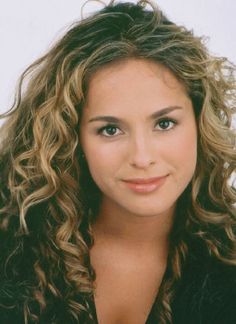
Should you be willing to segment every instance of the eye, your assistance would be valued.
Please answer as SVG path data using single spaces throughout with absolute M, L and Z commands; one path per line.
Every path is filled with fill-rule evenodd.
M 156 124 L 156 128 L 158 128 L 158 130 L 167 131 L 173 128 L 177 123 L 175 120 L 168 118 L 163 119 L 159 120 Z
M 116 125 L 107 125 L 103 127 L 99 129 L 98 129 L 97 133 L 103 136 L 108 137 L 113 137 L 118 135 L 122 132 L 121 131 Z

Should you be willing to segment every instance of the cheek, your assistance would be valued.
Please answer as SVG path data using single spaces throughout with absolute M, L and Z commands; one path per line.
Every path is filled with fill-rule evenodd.
M 168 151 L 165 151 L 168 156 L 168 158 L 166 154 L 166 158 L 173 168 L 177 178 L 182 179 L 187 179 L 193 176 L 196 167 L 197 157 L 197 135 L 195 127 L 188 129 L 185 128 L 183 132 L 180 132 L 173 137 L 171 143 L 167 144 Z
M 104 182 L 104 180 L 108 181 L 110 178 L 115 176 L 120 167 L 122 163 L 121 154 L 119 154 L 119 150 L 116 149 L 116 145 L 101 145 L 93 143 L 96 145 L 90 145 L 84 146 L 84 151 L 90 172 L 95 182 L 99 185 L 99 183 Z
M 174 147 L 174 152 L 176 156 L 176 161 L 178 161 L 179 165 L 179 166 L 182 170 L 182 171 L 186 173 L 186 176 L 192 176 L 196 167 L 197 157 L 197 135 L 193 128 L 193 130 L 189 132 L 188 132 L 181 137 L 181 139 L 176 139 L 177 141 L 176 145 Z

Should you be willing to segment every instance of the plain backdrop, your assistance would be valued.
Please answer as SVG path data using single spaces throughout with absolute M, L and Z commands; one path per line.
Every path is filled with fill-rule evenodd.
M 81 19 L 81 9 L 84 3 L 83 14 L 84 16 L 103 7 L 101 3 L 93 1 L 87 3 L 83 0 L 42 0 L 38 1 L 32 0 L 10 0 L 6 1 L 0 0 L 0 113 L 7 110 L 13 101 L 16 83 L 20 75 L 28 65 L 45 53 L 54 42 L 67 31 L 70 25 L 74 22 Z M 196 35 L 200 36 L 205 35 L 208 39 L 208 46 L 212 54 L 228 57 L 232 62 L 236 63 L 236 21 L 235 17 L 236 7 L 236 0 L 153 0 L 164 12 L 171 20 L 179 24 L 185 25 L 189 29 L 193 29 Z

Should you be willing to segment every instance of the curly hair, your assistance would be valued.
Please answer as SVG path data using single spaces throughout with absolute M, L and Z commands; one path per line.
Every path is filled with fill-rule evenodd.
M 8 117 L 0 130 L 0 231 L 1 249 L 0 262 L 1 276 L 7 279 L 5 286 L 6 295 L 15 297 L 4 306 L 10 308 L 24 307 L 24 323 L 43 321 L 44 317 L 50 318 L 50 323 L 60 323 L 60 309 L 66 309 L 63 320 L 85 323 L 84 316 L 92 320 L 88 301 L 94 290 L 95 272 L 90 263 L 89 251 L 94 242 L 91 227 L 99 205 L 100 194 L 81 156 L 79 137 L 80 120 L 88 89 L 90 77 L 103 66 L 131 58 L 139 58 L 160 63 L 167 67 L 185 86 L 193 105 L 198 127 L 198 162 L 192 181 L 178 200 L 177 214 L 170 237 L 171 245 L 168 260 L 168 274 L 164 277 L 158 296 L 157 309 L 160 323 L 171 323 L 172 314 L 171 306 L 176 284 L 181 277 L 182 269 L 189 252 L 189 238 L 196 237 L 205 246 L 207 253 L 217 258 L 221 262 L 236 266 L 236 213 L 235 209 L 236 189 L 231 178 L 235 171 L 236 159 L 235 133 L 232 127 L 232 117 L 236 110 L 235 66 L 225 58 L 215 57 L 208 52 L 203 38 L 194 36 L 193 32 L 168 20 L 159 8 L 147 1 L 140 1 L 136 4 L 111 2 L 101 10 L 74 24 L 62 38 L 45 55 L 30 66 L 21 76 L 14 104 L 10 110 L 0 117 Z M 57 305 L 58 316 L 53 312 L 52 303 Z

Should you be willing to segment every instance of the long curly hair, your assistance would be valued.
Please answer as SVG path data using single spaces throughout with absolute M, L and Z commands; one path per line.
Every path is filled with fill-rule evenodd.
M 74 24 L 62 38 L 45 55 L 30 66 L 21 77 L 13 106 L 8 112 L 2 115 L 6 120 L 0 130 L 0 237 L 1 251 L 0 260 L 1 278 L 5 278 L 5 290 L 8 297 L 5 307 L 9 309 L 22 307 L 24 323 L 33 322 L 47 323 L 43 319 L 50 318 L 50 323 L 59 323 L 64 308 L 63 320 L 85 323 L 82 319 L 85 313 L 89 321 L 92 317 L 88 302 L 94 291 L 95 272 L 90 263 L 89 251 L 93 243 L 92 225 L 99 207 L 100 194 L 90 175 L 81 153 L 79 138 L 80 120 L 88 89 L 90 79 L 95 71 L 108 64 L 130 58 L 139 58 L 164 64 L 184 84 L 193 104 L 198 127 L 198 162 L 192 181 L 178 200 L 176 217 L 170 237 L 171 242 L 168 263 L 168 276 L 164 277 L 158 296 L 158 323 L 171 323 L 171 303 L 175 290 L 175 285 L 181 277 L 183 265 L 189 253 L 189 237 L 196 237 L 205 246 L 207 253 L 221 262 L 236 266 L 236 213 L 235 209 L 236 195 L 233 175 L 236 168 L 236 147 L 235 132 L 232 126 L 232 118 L 236 105 L 235 66 L 225 58 L 215 57 L 209 54 L 203 38 L 194 36 L 193 32 L 168 20 L 159 8 L 148 1 L 140 1 L 136 4 L 111 2 L 101 10 Z

